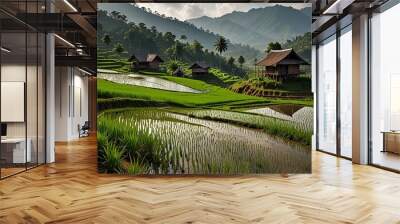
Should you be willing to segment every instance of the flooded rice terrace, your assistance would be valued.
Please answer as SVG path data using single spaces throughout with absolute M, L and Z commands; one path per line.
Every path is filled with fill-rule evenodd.
M 303 126 L 304 128 L 308 130 L 312 130 L 313 128 L 313 109 L 312 107 L 308 107 L 297 105 L 293 105 L 287 104 L 289 105 L 271 105 L 266 107 L 254 109 L 246 110 L 246 112 L 277 118 L 298 123 L 298 124 Z
M 120 74 L 102 73 L 98 73 L 98 77 L 106 80 L 122 84 L 126 84 L 139 86 L 159 89 L 172 91 L 192 93 L 203 93 L 201 91 L 182 85 L 164 79 L 151 76 L 136 74 Z
M 311 171 L 311 152 L 310 147 L 269 135 L 261 131 L 225 123 L 200 119 L 156 109 L 134 109 L 128 111 L 108 113 L 106 116 L 121 125 L 139 132 L 145 132 L 160 140 L 163 149 L 169 160 L 168 170 L 163 170 L 151 171 L 154 173 L 183 174 L 235 174 L 258 173 L 306 173 Z

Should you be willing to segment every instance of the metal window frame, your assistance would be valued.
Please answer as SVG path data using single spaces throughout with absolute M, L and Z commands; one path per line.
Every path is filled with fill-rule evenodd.
M 341 58 L 340 57 L 340 41 L 341 43 L 340 37 L 345 33 L 343 31 L 353 24 L 350 22 L 342 27 L 338 24 L 334 24 L 335 32 L 330 34 L 331 35 L 324 36 L 324 38 L 318 41 L 316 45 L 316 89 L 316 100 L 315 104 L 316 108 L 316 151 L 322 152 L 331 155 L 342 158 L 348 160 L 352 161 L 352 158 L 342 155 L 341 144 L 341 128 L 340 105 L 341 101 L 340 92 L 341 68 L 340 63 Z M 321 43 L 333 37 L 335 36 L 334 40 L 331 40 L 336 42 L 336 62 L 335 60 L 336 66 L 336 149 L 335 153 L 330 152 L 319 148 L 319 130 L 318 126 L 319 122 L 318 110 L 319 106 L 319 102 L 318 100 L 320 87 L 319 86 L 319 52 L 318 50 Z

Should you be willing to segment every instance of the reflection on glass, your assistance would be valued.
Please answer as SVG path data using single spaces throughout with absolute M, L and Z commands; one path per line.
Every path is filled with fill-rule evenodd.
M 398 53 L 400 50 L 400 45 L 398 41 L 400 38 L 400 34 L 396 28 L 400 19 L 400 5 L 397 5 L 384 12 L 373 16 L 371 20 L 372 38 L 372 51 L 371 58 L 372 62 L 371 85 L 371 119 L 372 123 L 371 127 L 372 153 L 372 163 L 396 170 L 400 170 L 400 131 L 400 112 L 399 108 L 400 84 L 400 69 L 398 59 Z
M 1 91 L 1 132 L 0 157 L 0 178 L 4 178 L 45 162 L 45 72 L 44 68 L 45 62 L 45 35 L 34 30 L 23 23 L 1 12 L 0 17 L 2 21 L 0 31 L 1 56 L 0 61 L 1 74 L 0 79 L 1 83 L 0 87 Z M 15 14 L 30 13 L 43 13 L 45 9 L 45 0 L 39 0 L 37 1 L 0 1 L 0 7 L 7 9 Z M 8 24 L 3 22 L 8 20 Z
M 26 162 L 30 162 L 31 157 L 30 144 L 27 144 L 26 137 L 25 101 L 26 81 L 26 37 L 25 33 L 2 33 L 1 38 L 1 43 L 2 47 L 6 47 L 9 51 L 2 51 L 1 64 L 1 121 L 4 129 L 1 142 L 1 156 L 2 166 L 1 175 L 4 177 L 26 170 Z
M 340 39 L 340 104 L 340 125 L 341 129 L 340 134 L 340 144 L 341 155 L 350 158 L 352 157 L 352 38 L 351 25 L 343 30 Z
M 28 148 L 27 148 L 30 152 L 30 157 L 27 164 L 27 168 L 33 167 L 37 165 L 37 159 L 38 155 L 37 148 L 37 121 L 38 123 L 37 116 L 37 90 L 38 92 L 37 85 L 38 71 L 37 64 L 38 60 L 37 53 L 37 43 L 38 39 L 37 33 L 31 33 L 27 33 L 27 51 L 28 55 L 27 67 L 27 79 L 26 86 L 27 90 L 26 101 L 27 105 L 26 109 L 27 117 L 27 140 Z
M 318 112 L 318 149 L 332 153 L 336 153 L 336 36 L 333 36 L 322 43 L 321 43 L 318 49 L 318 96 L 317 100 Z

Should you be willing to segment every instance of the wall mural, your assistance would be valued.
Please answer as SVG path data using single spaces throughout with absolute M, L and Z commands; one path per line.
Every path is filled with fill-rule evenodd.
M 100 3 L 98 7 L 97 57 L 98 73 L 98 152 L 99 172 L 133 175 L 230 175 L 272 173 L 311 173 L 311 141 L 313 121 L 313 105 L 311 89 L 311 8 L 309 4 L 219 3 Z

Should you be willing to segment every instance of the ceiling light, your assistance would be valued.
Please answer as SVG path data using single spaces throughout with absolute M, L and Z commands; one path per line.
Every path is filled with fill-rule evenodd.
M 3 51 L 7 53 L 10 53 L 12 51 L 4 47 L 1 47 L 1 49 L 0 47 L 1 51 Z
M 54 34 L 55 36 L 56 37 L 68 45 L 73 48 L 75 48 L 75 45 L 74 45 L 70 42 L 60 36 L 56 34 Z
M 78 71 L 79 70 L 84 73 L 90 76 L 93 75 L 87 71 L 84 70 L 78 67 Z
M 68 0 L 64 0 L 65 4 L 67 4 L 74 12 L 78 12 L 78 11 Z
M 354 2 L 356 0 L 337 0 L 325 10 L 324 11 L 322 14 L 326 15 L 329 14 L 342 14 L 344 9 L 346 8 Z

